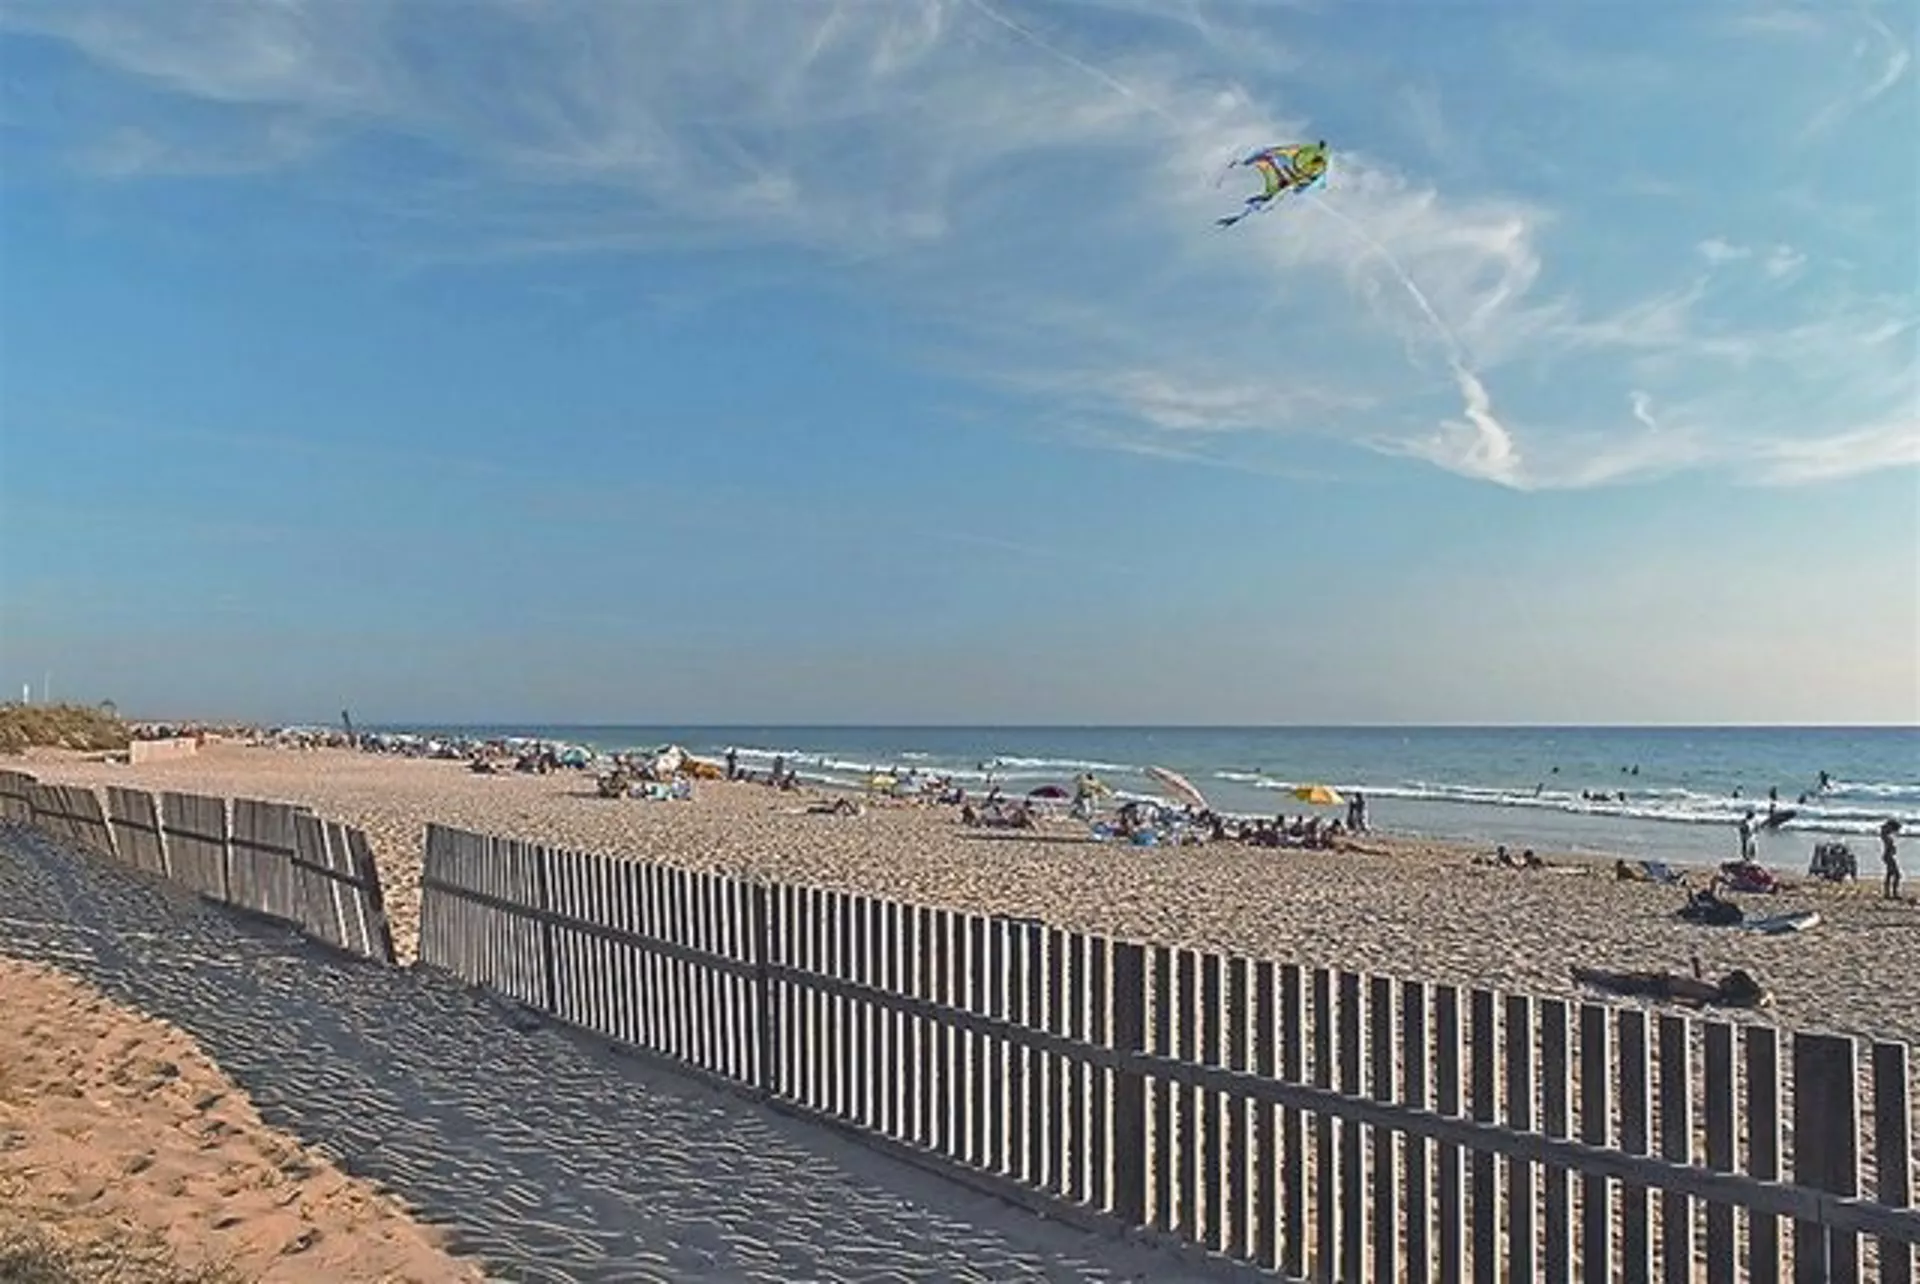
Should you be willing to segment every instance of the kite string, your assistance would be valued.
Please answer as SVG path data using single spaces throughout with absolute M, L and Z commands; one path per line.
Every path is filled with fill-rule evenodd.
M 1397 257 L 1358 223 L 1315 193 L 1307 193 L 1315 205 L 1338 220 L 1384 261 L 1445 345 L 1450 365 L 1457 377 L 1472 379 L 1459 340 Z M 993 8 L 983 0 L 966 0 L 969 5 L 984 16 L 1056 59 L 1092 78 L 1183 131 L 1186 124 L 1167 109 L 1109 73 L 1052 44 L 1027 27 Z M 1215 182 L 1216 188 L 1235 165 L 1230 163 Z
M 1031 29 L 998 11 L 981 0 L 966 0 L 970 6 L 996 24 L 1012 32 L 1056 59 L 1099 81 L 1111 89 L 1153 113 L 1177 128 L 1184 129 L 1186 124 L 1164 107 L 1138 92 L 1109 73 L 1046 41 Z
M 1386 264 L 1446 345 L 1450 363 L 1459 372 L 1465 367 L 1462 345 L 1450 327 L 1445 323 L 1420 287 L 1394 254 L 1360 224 L 1316 193 L 1306 194 L 1316 207 L 1331 215 L 1350 231 Z

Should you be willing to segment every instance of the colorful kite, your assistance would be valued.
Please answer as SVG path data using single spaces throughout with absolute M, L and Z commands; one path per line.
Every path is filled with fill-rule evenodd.
M 1277 199 L 1291 192 L 1304 191 L 1325 177 L 1328 166 L 1327 145 L 1324 140 L 1317 143 L 1280 145 L 1262 149 L 1232 163 L 1228 168 L 1251 167 L 1259 170 L 1264 180 L 1263 190 L 1247 197 L 1240 212 L 1216 220 L 1219 227 L 1231 226 L 1251 214 L 1264 209 Z

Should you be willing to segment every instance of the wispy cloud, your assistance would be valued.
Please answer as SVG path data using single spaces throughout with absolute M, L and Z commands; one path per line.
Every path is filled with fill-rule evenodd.
M 1861 0 L 1851 4 L 1794 4 L 1742 7 L 1729 22 L 1733 31 L 1771 40 L 1783 40 L 1812 50 L 1844 44 L 1845 85 L 1811 114 L 1799 134 L 1802 143 L 1826 135 L 1847 119 L 1868 107 L 1906 80 L 1912 64 L 1912 44 L 1882 18 L 1875 0 Z
M 1911 65 L 1911 47 L 1869 7 L 1863 6 L 1858 12 L 1857 26 L 1862 29 L 1851 44 L 1850 55 L 1858 79 L 1845 93 L 1819 110 L 1803 130 L 1803 139 L 1823 135 L 1849 117 L 1863 110 L 1900 84 L 1906 77 Z
M 1710 264 L 1718 266 L 1723 264 L 1745 260 L 1751 257 L 1752 251 L 1749 247 L 1734 244 L 1721 237 L 1712 237 L 1698 243 L 1697 249 L 1703 259 Z
M 884 292 L 946 329 L 944 360 L 1031 400 L 1036 422 L 1099 425 L 1081 439 L 1195 462 L 1262 465 L 1228 443 L 1315 434 L 1515 487 L 1593 485 L 1687 467 L 1743 468 L 1768 451 L 1783 479 L 1842 475 L 1809 459 L 1851 458 L 1870 468 L 1905 462 L 1881 434 L 1912 387 L 1874 328 L 1912 325 L 1911 306 L 1811 290 L 1803 249 L 1683 231 L 1602 296 L 1576 277 L 1567 247 L 1580 213 L 1492 186 L 1449 192 L 1361 140 L 1341 145 L 1325 192 L 1222 233 L 1211 220 L 1239 202 L 1238 173 L 1214 186 L 1235 148 L 1326 129 L 1276 71 L 1265 80 L 1224 79 L 1225 50 L 1253 40 L 1285 59 L 1292 10 L 1114 0 L 1043 5 L 1002 0 L 701 0 L 700 4 L 558 5 L 529 0 L 476 0 L 455 10 L 400 0 L 122 3 L 66 0 L 0 8 L 0 28 L 64 45 L 99 71 L 71 144 L 96 175 L 117 180 L 276 168 L 321 172 L 404 243 L 453 259 L 779 247 L 834 268 L 842 287 Z M 1564 92 L 1663 92 L 1681 79 L 1651 54 L 1599 69 L 1543 37 L 1529 68 Z M 1778 400 L 1701 393 L 1691 362 L 1737 369 L 1784 359 L 1794 380 Z M 1761 321 L 1731 311 L 1739 265 L 1789 300 Z M 435 163 L 366 174 L 380 146 Z M 1443 129 L 1437 99 L 1405 101 L 1409 125 Z M 1905 74 L 1888 51 L 1871 98 Z

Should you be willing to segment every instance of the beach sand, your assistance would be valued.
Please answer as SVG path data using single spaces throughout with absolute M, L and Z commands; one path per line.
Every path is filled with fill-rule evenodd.
M 1752 917 L 1814 907 L 1826 921 L 1808 932 L 1777 936 L 1685 924 L 1673 916 L 1685 893 L 1648 884 L 1616 883 L 1605 866 L 1545 855 L 1568 871 L 1524 872 L 1474 865 L 1470 849 L 1369 835 L 1359 851 L 1306 852 L 1223 845 L 1147 850 L 1089 841 L 1084 826 L 1060 821 L 1031 837 L 966 829 L 949 808 L 883 803 L 854 818 L 802 814 L 817 792 L 781 793 L 760 785 L 701 782 L 691 803 L 599 799 L 587 773 L 481 776 L 456 763 L 322 750 L 300 751 L 212 743 L 197 757 L 133 768 L 37 750 L 18 764 L 48 780 L 290 800 L 367 829 L 382 871 L 398 949 L 411 958 L 417 941 L 419 863 L 427 821 L 552 844 L 976 910 L 1038 916 L 1064 928 L 1423 980 L 1551 995 L 1574 995 L 1569 966 L 1686 971 L 1693 955 L 1710 976 L 1745 967 L 1774 991 L 1777 1003 L 1763 1018 L 1790 1027 L 1920 1041 L 1920 952 L 1910 948 L 1920 906 L 1879 900 L 1875 855 L 1861 849 L 1863 882 L 1842 888 L 1806 885 L 1801 869 L 1780 869 L 1797 887 L 1778 896 L 1741 898 Z
M 463 1263 L 402 1256 L 417 1234 L 362 1182 L 379 1183 L 463 1259 L 484 1261 L 493 1278 L 597 1284 L 833 1284 L 912 1280 L 935 1284 L 1197 1284 L 1222 1272 L 1194 1270 L 1172 1253 L 1035 1215 L 834 1133 L 606 1048 L 604 1041 L 535 1021 L 437 971 L 358 962 L 13 825 L 0 831 L 0 1254 L 11 1244 L 88 1233 L 108 1268 L 78 1280 L 134 1284 L 186 1284 L 195 1263 L 231 1253 L 244 1280 L 472 1279 Z M 164 1269 L 171 1244 L 182 1271 Z
M 74 1276 L 131 1283 L 230 1278 L 283 1284 L 479 1280 L 481 1274 L 446 1255 L 432 1229 L 417 1225 L 393 1199 L 342 1173 L 290 1135 L 265 1125 L 243 1092 L 179 1029 L 107 1000 L 99 991 L 51 966 L 0 957 L 0 1171 L 0 1278 L 25 1278 L 35 1256 L 61 1255 L 89 1266 Z

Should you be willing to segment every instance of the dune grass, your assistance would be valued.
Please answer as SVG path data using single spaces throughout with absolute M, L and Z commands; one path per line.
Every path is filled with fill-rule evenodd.
M 8 703 L 0 706 L 0 753 L 17 754 L 28 748 L 47 747 L 86 751 L 124 750 L 132 739 L 127 725 L 114 713 L 102 708 L 64 704 L 38 705 Z
M 240 1284 L 240 1277 L 222 1266 L 185 1269 L 157 1239 L 142 1239 L 131 1234 L 74 1236 L 41 1222 L 30 1221 L 10 1212 L 0 1212 L 0 1284 Z

